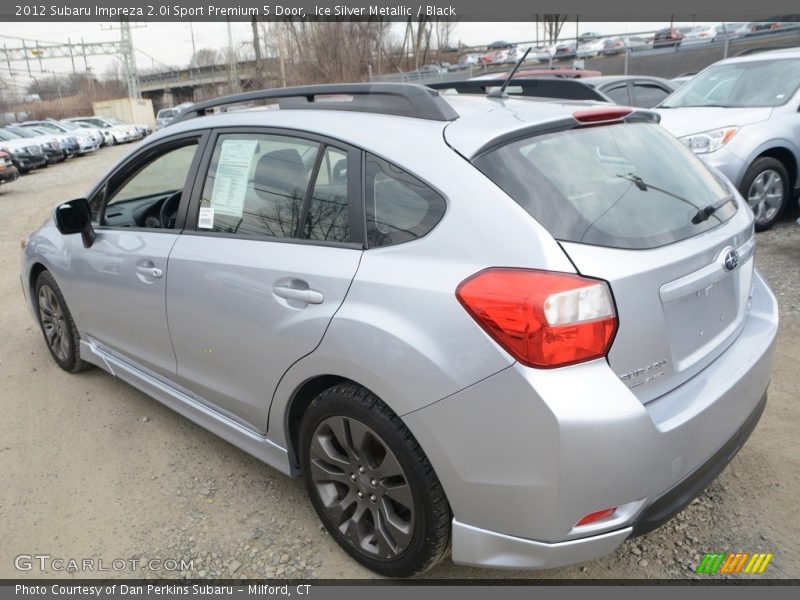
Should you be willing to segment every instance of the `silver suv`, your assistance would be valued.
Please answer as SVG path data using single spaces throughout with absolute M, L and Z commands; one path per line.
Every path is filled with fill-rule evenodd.
M 748 201 L 755 214 L 756 231 L 768 229 L 780 218 L 790 199 L 800 186 L 798 171 L 800 158 L 800 49 L 791 49 L 753 54 L 720 61 L 701 72 L 676 91 L 659 106 L 663 126 L 679 138 L 706 162 L 718 169 L 729 178 Z
M 71 373 L 96 364 L 288 475 L 303 475 L 312 504 L 329 533 L 354 559 L 383 575 L 406 576 L 428 569 L 451 551 L 455 563 L 514 568 L 549 568 L 605 555 L 630 537 L 651 531 L 684 507 L 720 472 L 750 434 L 764 408 L 779 315 L 774 297 L 754 267 L 753 214 L 733 187 L 659 126 L 653 112 L 589 102 L 559 102 L 438 92 L 407 84 L 353 84 L 253 92 L 196 105 L 126 156 L 82 198 L 62 204 L 25 245 L 21 266 L 24 295 L 56 363 Z M 280 110 L 262 108 L 207 114 L 227 104 L 278 101 Z

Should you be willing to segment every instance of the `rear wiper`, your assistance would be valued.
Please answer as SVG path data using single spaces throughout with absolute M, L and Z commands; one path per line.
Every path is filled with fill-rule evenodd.
M 676 199 L 695 208 L 696 208 L 696 204 L 683 197 L 662 188 L 647 183 L 640 177 L 631 172 L 626 174 L 617 174 L 617 176 L 633 183 L 640 191 L 646 191 L 652 189 Z M 692 222 L 695 223 L 694 219 L 697 218 L 697 214 L 693 218 Z M 714 212 L 715 208 L 714 208 L 709 215 Z M 709 217 L 707 216 L 702 221 Z
M 702 208 L 698 209 L 697 213 L 693 217 L 691 221 L 694 224 L 699 224 L 705 221 L 720 208 L 733 200 L 733 195 L 730 195 L 725 198 L 717 202 Z

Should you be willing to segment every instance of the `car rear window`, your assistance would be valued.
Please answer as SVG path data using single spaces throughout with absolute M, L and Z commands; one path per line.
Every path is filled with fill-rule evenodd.
M 474 164 L 559 240 L 619 248 L 645 249 L 666 245 L 711 229 L 730 218 L 736 211 L 735 200 L 725 203 L 731 194 L 727 185 L 677 140 L 658 125 L 650 123 L 626 123 L 579 128 L 525 138 L 493 150 L 475 159 Z M 707 219 L 695 224 L 691 221 L 700 209 L 713 205 L 719 206 Z

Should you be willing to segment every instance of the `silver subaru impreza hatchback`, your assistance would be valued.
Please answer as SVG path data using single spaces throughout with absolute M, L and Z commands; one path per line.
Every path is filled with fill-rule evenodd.
M 407 576 L 429 569 L 449 553 L 457 564 L 544 569 L 600 557 L 631 537 L 651 531 L 680 511 L 717 476 L 749 436 L 764 409 L 778 322 L 776 299 L 754 267 L 753 213 L 732 185 L 659 126 L 655 113 L 599 103 L 447 92 L 406 84 L 353 84 L 252 92 L 195 105 L 126 156 L 82 198 L 63 203 L 26 243 L 21 262 L 22 288 L 54 360 L 68 373 L 97 365 L 288 475 L 303 475 L 311 502 L 327 530 L 354 559 L 382 575 Z M 245 102 L 247 110 L 222 110 Z

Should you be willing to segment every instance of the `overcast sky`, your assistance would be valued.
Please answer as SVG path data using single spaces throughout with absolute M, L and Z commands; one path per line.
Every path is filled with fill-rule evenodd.
M 133 35 L 137 67 L 163 69 L 164 65 L 185 66 L 192 56 L 192 30 L 196 49 L 207 48 L 218 49 L 228 44 L 226 22 L 205 23 L 138 23 Z M 94 23 L 18 23 L 0 23 L 0 43 L 9 48 L 20 47 L 22 38 L 44 42 L 87 42 L 119 40 L 119 31 L 108 24 Z M 452 39 L 452 43 L 461 42 L 467 45 L 482 45 L 497 40 L 514 42 L 536 40 L 535 23 L 457 23 Z M 669 23 L 579 23 L 579 32 L 595 31 L 605 34 L 627 33 L 658 29 Z M 73 64 L 67 59 L 37 61 L 31 61 L 30 65 L 32 77 L 52 77 L 53 73 L 64 74 L 71 72 Z M 25 62 L 11 63 L 13 75 L 9 75 L 8 64 L 0 61 L 0 79 L 13 87 L 22 88 L 31 81 Z M 252 41 L 250 25 L 246 22 L 232 22 L 233 46 Z M 114 57 L 89 57 L 88 64 L 99 77 L 114 63 Z M 575 23 L 565 23 L 561 37 L 575 37 Z M 84 71 L 83 58 L 76 58 L 76 70 Z

